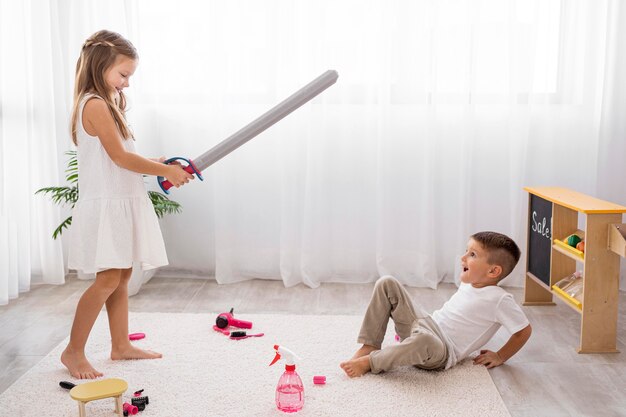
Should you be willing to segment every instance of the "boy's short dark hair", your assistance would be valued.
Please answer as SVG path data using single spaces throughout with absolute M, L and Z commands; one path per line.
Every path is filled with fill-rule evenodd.
M 517 245 L 512 239 L 505 235 L 500 233 L 488 231 L 484 231 L 473 234 L 471 238 L 480 243 L 483 248 L 488 252 L 488 263 L 502 266 L 502 273 L 498 279 L 498 281 L 504 278 L 510 274 L 519 260 L 521 253 Z

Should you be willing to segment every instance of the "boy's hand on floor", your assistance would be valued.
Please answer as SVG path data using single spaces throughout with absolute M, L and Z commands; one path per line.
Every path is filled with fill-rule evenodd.
M 501 358 L 498 353 L 488 350 L 481 350 L 479 355 L 474 358 L 473 363 L 476 365 L 485 365 L 488 369 L 502 365 L 505 362 Z

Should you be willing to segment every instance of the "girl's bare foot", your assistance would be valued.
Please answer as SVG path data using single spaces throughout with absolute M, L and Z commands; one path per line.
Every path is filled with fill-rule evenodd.
M 340 366 L 348 376 L 352 378 L 359 377 L 363 375 L 371 370 L 369 359 L 369 353 L 367 355 L 341 363 Z
M 358 349 L 351 359 L 356 359 L 366 355 L 368 355 L 372 352 L 379 349 L 373 346 L 364 344 L 361 348 Z
M 61 362 L 66 366 L 72 377 L 79 379 L 94 379 L 103 376 L 103 374 L 95 369 L 89 362 L 83 353 L 77 353 L 72 351 L 68 345 L 61 355 Z
M 153 351 L 140 349 L 132 345 L 129 345 L 122 348 L 112 349 L 111 354 L 111 359 L 114 360 L 144 359 L 154 359 L 161 358 L 162 354 Z

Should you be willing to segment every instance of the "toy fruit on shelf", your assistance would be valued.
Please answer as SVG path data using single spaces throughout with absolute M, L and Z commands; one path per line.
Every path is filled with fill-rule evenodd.
M 583 240 L 578 235 L 574 234 L 573 234 L 569 236 L 568 235 L 567 241 L 568 245 L 572 247 L 576 247 L 577 244 Z
M 576 244 L 576 249 L 580 250 L 582 252 L 586 251 L 585 250 L 585 241 L 583 240 Z

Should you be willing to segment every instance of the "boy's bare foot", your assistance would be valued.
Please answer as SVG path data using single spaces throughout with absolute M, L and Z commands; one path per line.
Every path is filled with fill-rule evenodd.
M 94 379 L 103 376 L 102 372 L 98 372 L 89 362 L 83 353 L 74 353 L 68 346 L 63 352 L 61 356 L 61 362 L 66 366 L 72 377 L 79 379 Z
M 132 345 L 131 345 L 118 349 L 112 349 L 111 354 L 111 360 L 147 359 L 154 359 L 161 358 L 162 354 L 149 350 L 140 349 Z
M 371 369 L 369 361 L 369 353 L 367 355 L 341 363 L 340 366 L 348 376 L 352 378 L 361 376 L 370 371 Z
M 356 359 L 366 355 L 368 355 L 372 352 L 379 349 L 373 346 L 364 344 L 362 347 L 357 350 L 351 359 Z

